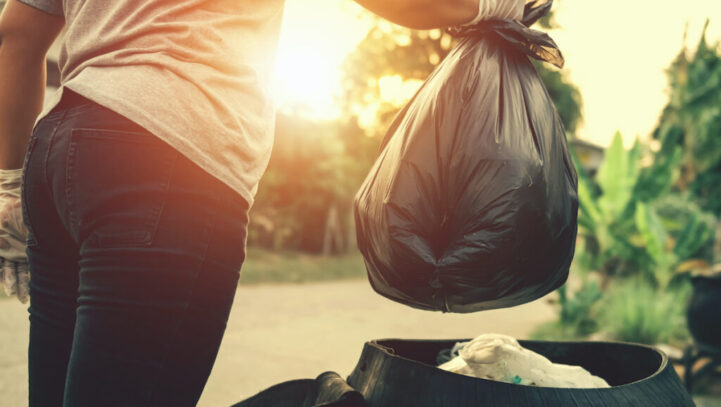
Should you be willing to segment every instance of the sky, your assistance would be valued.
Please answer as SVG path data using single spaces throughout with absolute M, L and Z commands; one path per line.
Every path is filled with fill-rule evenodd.
M 578 0 L 556 0 L 556 19 L 561 27 L 550 32 L 567 59 L 564 71 L 580 89 L 584 100 L 584 122 L 578 132 L 579 137 L 602 146 L 608 146 L 615 132 L 620 130 L 628 147 L 636 137 L 647 138 L 668 98 L 665 70 L 681 49 L 686 28 L 688 32 L 686 43 L 690 50 L 694 50 L 706 19 L 711 18 L 707 36 L 710 42 L 721 40 L 721 0 L 608 0 L 600 1 Z M 339 91 L 341 63 L 370 29 L 370 20 L 358 18 L 360 8 L 350 0 L 287 0 L 279 49 L 275 86 L 275 92 L 279 106 L 306 105 L 308 115 L 319 119 L 331 119 L 339 114 L 335 97 Z

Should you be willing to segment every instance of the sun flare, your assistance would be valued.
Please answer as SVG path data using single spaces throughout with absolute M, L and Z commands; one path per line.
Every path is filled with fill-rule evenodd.
M 281 106 L 292 107 L 300 107 L 321 118 L 330 118 L 337 115 L 334 105 L 334 96 L 339 91 L 340 71 L 334 65 L 332 56 L 322 49 L 305 46 L 299 46 L 279 54 L 277 64 L 276 98 Z
M 277 57 L 274 93 L 280 107 L 300 108 L 306 116 L 319 119 L 333 119 L 341 113 L 336 100 L 339 96 L 342 75 L 340 67 L 347 55 L 352 52 L 368 31 L 371 22 L 358 18 L 359 7 L 350 1 L 306 0 L 287 0 Z
M 721 3 L 704 0 L 691 0 L 655 7 L 655 0 L 643 0 L 630 3 L 624 0 L 610 0 L 606 2 L 563 1 L 558 3 L 556 18 L 561 27 L 550 32 L 566 56 L 566 74 L 582 91 L 584 102 L 584 123 L 579 130 L 579 136 L 607 146 L 616 130 L 620 130 L 628 146 L 636 136 L 647 136 L 655 124 L 659 113 L 667 101 L 666 91 L 668 84 L 665 70 L 678 52 L 687 29 L 687 44 L 693 49 L 707 17 L 712 17 L 707 36 L 711 44 L 721 39 L 721 20 L 715 17 L 721 14 Z M 274 93 L 279 107 L 295 109 L 311 119 L 334 119 L 340 115 L 341 64 L 368 32 L 374 22 L 359 17 L 359 7 L 352 0 L 287 0 L 277 59 Z M 396 77 L 386 77 L 378 84 L 385 102 L 399 103 L 417 88 L 418 83 L 408 83 Z M 359 115 L 371 123 L 376 107 L 367 105 Z M 639 18 L 654 9 L 654 21 Z

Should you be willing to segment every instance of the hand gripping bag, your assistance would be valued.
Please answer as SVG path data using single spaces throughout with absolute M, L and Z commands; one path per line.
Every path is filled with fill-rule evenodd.
M 562 66 L 564 61 L 554 42 L 546 34 L 527 28 L 550 10 L 551 0 L 526 3 L 523 21 L 493 20 L 451 32 L 463 38 L 392 122 L 377 159 L 356 196 L 354 205 L 358 246 L 363 255 L 371 285 L 376 292 L 392 300 L 420 309 L 464 313 L 511 306 L 535 300 L 565 283 L 573 256 L 577 227 L 577 176 L 569 155 L 564 126 L 545 87 L 528 56 Z

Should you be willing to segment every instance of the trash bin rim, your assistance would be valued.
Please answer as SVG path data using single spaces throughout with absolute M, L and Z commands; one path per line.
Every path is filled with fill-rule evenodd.
M 617 341 L 560 341 L 538 340 L 518 340 L 521 345 L 525 347 L 529 343 L 543 344 L 566 345 L 570 344 L 575 345 L 581 344 L 588 345 L 607 345 L 631 347 L 648 351 L 653 353 L 660 357 L 659 367 L 651 374 L 638 380 L 631 382 L 606 388 L 566 388 L 539 386 L 533 386 L 495 381 L 463 375 L 440 369 L 439 373 L 443 375 L 447 374 L 464 377 L 473 381 L 480 381 L 497 385 L 504 385 L 526 387 L 535 387 L 541 389 L 553 389 L 563 391 L 581 391 L 585 390 L 604 391 L 612 391 L 625 388 L 634 385 L 653 379 L 664 372 L 668 365 L 668 356 L 657 348 L 649 345 L 629 342 Z M 374 339 L 366 342 L 364 346 L 374 348 L 386 354 L 390 357 L 399 359 L 408 363 L 437 368 L 437 366 L 429 365 L 425 363 L 396 354 L 395 354 L 391 348 L 382 344 L 384 342 L 429 343 L 466 342 L 471 341 L 473 338 L 463 339 L 413 339 L 391 338 L 384 338 L 382 339 Z

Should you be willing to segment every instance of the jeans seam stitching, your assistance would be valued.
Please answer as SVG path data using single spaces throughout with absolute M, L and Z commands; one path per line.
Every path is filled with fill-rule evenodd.
M 188 299 L 185 304 L 183 316 L 180 317 L 177 329 L 179 329 L 190 306 L 197 282 L 201 278 L 201 274 L 206 265 L 206 261 L 212 237 L 212 232 L 216 226 L 218 218 L 218 214 L 216 211 L 212 211 L 211 219 L 205 230 L 205 240 L 206 244 L 203 248 L 202 255 L 199 262 L 197 274 L 193 280 L 192 288 L 188 294 Z M 153 388 L 149 392 L 148 401 L 150 402 L 154 401 L 155 392 L 160 378 L 155 377 Z M 160 361 L 158 372 L 162 372 L 166 367 L 167 359 L 167 352 L 161 363 Z M 169 181 L 168 180 L 169 186 L 173 178 L 172 175 Z
M 53 197 L 52 191 L 50 185 L 47 168 L 48 168 L 48 165 L 50 153 L 54 144 L 56 134 L 59 128 L 63 122 L 67 114 L 68 110 L 65 110 L 50 134 L 47 150 L 43 159 L 42 168 L 43 180 L 45 184 L 46 191 L 49 197 Z
M 129 143 L 155 145 L 170 146 L 166 143 L 165 143 L 155 135 L 147 131 L 125 130 L 121 130 L 97 127 L 79 127 L 73 128 L 73 132 L 77 133 L 77 137 L 93 139 L 110 140 Z
M 159 225 L 167 200 L 164 198 L 159 207 L 153 208 L 152 219 L 148 220 L 149 224 L 152 220 L 152 224 L 148 225 L 151 230 L 150 243 L 152 245 L 155 239 Z M 167 166 L 168 176 L 163 178 L 160 185 L 165 196 L 169 193 L 171 184 L 173 180 L 178 156 L 176 151 L 171 157 Z
M 26 189 L 27 170 L 29 159 L 37 144 L 38 140 L 37 136 L 33 133 L 28 143 L 28 150 L 27 150 L 23 165 L 23 169 L 21 181 L 21 193 L 20 197 L 21 201 L 21 208 L 23 216 L 23 222 L 28 231 L 28 236 L 26 240 L 26 246 L 35 245 L 37 244 L 37 239 L 34 234 L 30 223 L 30 219 L 28 213 L 27 199 L 26 198 L 27 193 Z
M 67 158 L 65 168 L 65 192 L 64 190 L 66 204 L 65 211 L 66 212 L 70 228 L 74 228 L 75 222 L 75 216 L 73 210 L 72 212 L 73 198 L 71 184 L 71 178 L 70 174 L 74 165 L 75 151 L 75 142 L 71 134 L 67 147 L 66 158 Z

